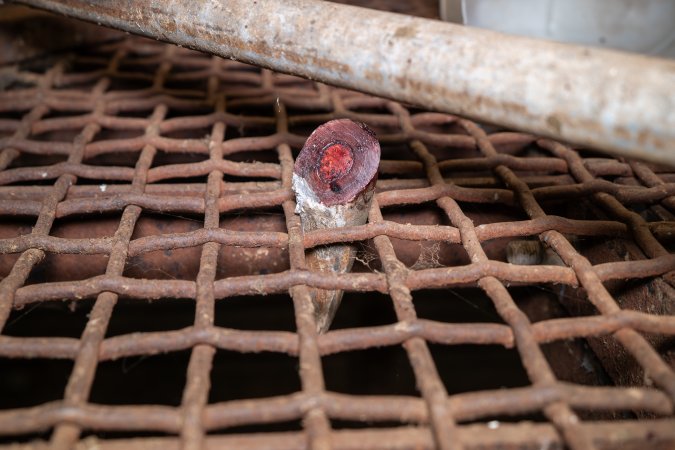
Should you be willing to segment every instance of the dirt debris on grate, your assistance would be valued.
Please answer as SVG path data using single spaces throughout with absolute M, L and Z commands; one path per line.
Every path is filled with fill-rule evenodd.
M 223 446 L 254 448 L 664 448 L 675 444 L 674 301 L 675 170 L 576 150 L 558 142 L 478 124 L 460 117 L 412 109 L 400 104 L 137 38 L 126 38 L 56 62 L 43 73 L 17 77 L 0 96 L 0 445 L 23 441 L 27 448 L 133 448 Z M 309 133 L 322 122 L 342 116 L 365 122 L 377 132 L 383 150 L 377 192 L 367 225 L 302 234 L 290 185 L 294 158 Z M 304 250 L 339 242 L 355 242 L 359 249 L 354 272 L 344 275 L 314 274 L 305 268 Z M 332 330 L 317 336 L 307 287 L 346 290 Z M 516 240 L 530 240 L 557 258 L 552 264 L 518 265 L 507 263 L 507 246 Z

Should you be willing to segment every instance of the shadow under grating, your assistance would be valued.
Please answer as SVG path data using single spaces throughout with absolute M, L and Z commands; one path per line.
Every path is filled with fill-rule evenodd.
M 39 98 L 29 85 L 11 84 L 0 92 L 1 122 L 11 138 L 0 138 L 0 443 L 27 442 L 29 448 L 198 444 L 202 440 L 235 448 L 306 448 L 308 438 L 350 444 L 335 447 L 358 448 L 361 442 L 375 442 L 373 448 L 448 448 L 447 435 L 466 448 L 623 448 L 675 444 L 673 355 L 675 258 L 671 252 L 675 205 L 667 192 L 644 194 L 657 177 L 670 190 L 675 171 L 635 162 L 580 153 L 564 145 L 516 133 L 503 133 L 457 117 L 419 110 L 134 37 L 103 45 L 94 64 L 81 56 L 62 74 L 63 66 L 52 64 L 37 78 L 45 85 Z M 342 115 L 357 118 L 367 112 L 383 144 L 380 180 L 370 222 L 383 221 L 393 231 L 372 233 L 374 223 L 360 227 L 371 239 L 357 240 L 358 260 L 354 271 L 365 279 L 360 292 L 346 292 L 331 331 L 317 337 L 305 311 L 301 271 L 290 261 L 313 233 L 300 237 L 286 227 L 293 218 L 287 157 L 296 153 L 315 125 Z M 507 244 L 523 238 L 542 242 L 562 263 L 527 266 L 507 263 Z M 52 120 L 92 114 L 78 120 L 77 130 L 51 121 L 50 131 L 34 137 L 19 125 L 43 127 Z M 413 116 L 417 138 L 400 137 Z M 71 86 L 68 105 L 56 85 Z M 448 181 L 442 187 L 431 183 L 441 173 Z M 339 98 L 346 109 L 335 111 L 331 98 Z M 111 82 L 99 69 L 115 71 Z M 43 101 L 61 105 L 56 114 Z M 592 183 L 601 176 L 611 185 Z M 629 215 L 634 205 L 642 219 Z M 439 144 L 452 135 L 452 146 Z

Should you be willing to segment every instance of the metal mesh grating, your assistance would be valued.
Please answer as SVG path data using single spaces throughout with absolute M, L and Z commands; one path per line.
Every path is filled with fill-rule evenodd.
M 672 280 L 675 258 L 668 246 L 672 244 L 675 173 L 643 163 L 602 158 L 551 141 L 481 126 L 459 117 L 419 111 L 386 100 L 337 89 L 136 38 L 127 38 L 83 55 L 67 57 L 42 72 L 17 71 L 10 89 L 0 93 L 0 214 L 6 219 L 35 218 L 32 231 L 0 239 L 0 250 L 7 272 L 0 285 L 0 330 L 14 310 L 54 300 L 78 302 L 95 299 L 80 338 L 0 336 L 0 356 L 17 363 L 27 359 L 66 359 L 74 362 L 60 400 L 0 411 L 0 436 L 43 435 L 26 446 L 125 448 L 216 445 L 244 448 L 568 448 L 580 449 L 672 444 L 675 440 L 675 373 L 666 360 L 675 330 L 671 295 L 661 299 L 665 309 L 625 309 L 607 286 L 614 281 Z M 364 121 L 376 129 L 383 148 L 382 175 L 367 226 L 302 234 L 290 185 L 294 154 L 314 126 L 339 116 Z M 185 350 L 191 352 L 179 406 L 99 404 L 88 401 L 99 367 L 104 361 Z M 275 352 L 297 357 L 301 390 L 290 395 L 209 403 L 214 355 L 222 350 L 246 353 Z M 329 355 L 388 346 L 403 346 L 420 396 L 358 395 L 328 391 L 322 361 Z M 515 349 L 530 382 L 524 387 L 450 393 L 429 346 L 496 345 Z M 543 351 L 544 344 L 578 338 L 611 342 L 640 366 L 641 386 L 589 386 L 559 380 Z M 392 324 L 339 329 L 317 337 L 307 286 L 388 295 L 396 316 Z M 277 293 L 291 294 L 297 331 L 256 331 L 215 326 L 215 304 L 236 296 L 258 296 Z M 135 301 L 192 299 L 195 321 L 186 329 L 107 335 L 119 298 Z M 500 323 L 460 323 L 419 318 L 415 307 L 417 291 L 437 289 L 440 301 L 453 301 L 443 293 L 474 286 L 488 296 Z M 556 285 L 576 290 L 593 312 L 532 322 L 514 299 L 512 286 Z M 346 275 L 313 274 L 305 269 L 304 250 L 317 245 L 371 240 L 377 265 Z M 198 247 L 201 256 L 194 279 L 131 277 L 126 271 L 130 260 L 146 253 Z M 286 270 L 264 274 L 219 276 L 219 253 L 240 247 L 280 250 Z M 487 243 L 521 237 L 537 237 L 560 256 L 565 266 L 516 266 L 494 256 Z M 75 265 L 87 265 L 84 255 L 106 256 L 104 273 L 59 282 L 32 278 L 49 255 L 73 255 Z M 402 263 L 396 240 L 451 243 L 461 255 L 456 265 Z M 594 264 L 574 245 L 576 237 L 631 241 L 641 256 Z M 138 237 L 134 234 L 141 215 L 151 213 L 202 216 L 198 229 Z M 104 237 L 61 238 L 51 233 L 56 220 L 96 218 L 119 215 L 115 230 Z M 268 211 L 283 212 L 284 231 L 223 229 L 219 219 L 226 214 L 252 215 Z M 440 211 L 441 224 L 415 225 L 385 219 L 387 212 L 412 205 Z M 282 433 L 221 433 L 235 427 L 286 422 L 301 419 L 302 430 Z M 571 218 L 552 213 L 551 201 L 596 208 L 605 217 Z M 473 222 L 473 210 L 490 211 L 502 207 L 518 210 L 521 220 Z M 541 413 L 541 421 L 494 422 L 495 418 Z M 610 411 L 623 420 L 584 419 L 588 411 Z M 116 439 L 95 438 L 104 432 L 126 433 Z M 359 427 L 339 427 L 339 421 L 359 422 Z M 461 360 L 452 369 L 462 371 Z

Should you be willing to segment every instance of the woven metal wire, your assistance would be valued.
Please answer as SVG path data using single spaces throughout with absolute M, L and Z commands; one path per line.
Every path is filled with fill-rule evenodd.
M 0 239 L 0 254 L 18 256 L 0 284 L 0 331 L 13 309 L 48 301 L 96 298 L 81 338 L 0 336 L 0 357 L 74 360 L 62 400 L 25 408 L 0 410 L 0 436 L 12 436 L 52 430 L 47 440 L 27 444 L 32 448 L 66 449 L 92 444 L 82 433 L 127 432 L 125 439 L 96 441 L 101 448 L 182 447 L 199 449 L 204 442 L 236 448 L 525 448 L 542 445 L 586 449 L 675 439 L 675 372 L 644 335 L 675 336 L 675 318 L 621 308 L 603 282 L 673 276 L 675 257 L 666 247 L 675 226 L 671 218 L 648 223 L 632 205 L 654 205 L 672 217 L 675 201 L 675 173 L 638 162 L 592 157 L 553 141 L 519 133 L 492 131 L 460 117 L 416 110 L 394 102 L 345 91 L 134 37 L 102 46 L 88 56 L 67 56 L 42 73 L 15 71 L 16 83 L 0 94 L 0 214 L 3 218 L 26 216 L 35 220 L 31 233 Z M 378 190 L 366 226 L 302 233 L 291 187 L 294 154 L 304 143 L 305 131 L 338 116 L 366 122 L 377 130 L 384 151 Z M 98 366 L 102 361 L 188 349 L 191 353 L 180 407 L 137 405 L 112 406 L 88 402 Z M 297 357 L 301 391 L 285 396 L 208 404 L 212 364 L 216 350 L 281 353 Z M 348 395 L 325 390 L 322 356 L 383 346 L 403 346 L 413 370 L 420 397 Z M 542 345 L 560 340 L 612 336 L 644 370 L 646 386 L 587 386 L 559 381 L 542 351 Z M 530 382 L 527 387 L 447 394 L 428 344 L 498 345 L 516 349 Z M 390 325 L 342 329 L 317 336 L 308 287 L 389 295 L 398 321 Z M 184 329 L 105 336 L 119 296 L 131 299 L 193 299 L 196 311 L 194 324 Z M 215 303 L 238 295 L 256 296 L 288 292 L 293 301 L 297 331 L 252 331 L 214 326 Z M 450 323 L 418 318 L 414 303 L 415 291 L 435 288 L 439 293 L 465 286 L 478 287 L 490 298 L 503 323 Z M 582 288 L 596 314 L 531 322 L 513 299 L 508 286 L 545 284 Z M 321 245 L 372 240 L 381 269 L 347 274 L 312 273 L 305 266 L 305 250 Z M 200 247 L 199 272 L 194 280 L 131 278 L 123 274 L 129 259 L 151 251 Z M 225 247 L 287 248 L 289 270 L 269 274 L 217 278 L 218 253 Z M 83 280 L 25 284 L 47 254 L 108 255 L 106 272 Z M 563 266 L 520 266 L 489 258 L 482 244 L 495 238 L 536 237 L 563 259 Z M 459 244 L 468 256 L 466 265 L 412 269 L 398 259 L 391 238 Z M 591 264 L 569 241 L 570 235 L 634 240 L 644 259 Z M 56 219 L 99 216 L 102 212 L 122 214 L 116 230 L 107 237 L 72 239 L 49 234 Z M 135 227 L 143 212 L 203 215 L 203 226 L 194 231 L 133 238 Z M 286 232 L 236 231 L 219 227 L 220 214 L 283 209 Z M 448 225 L 410 225 L 383 219 L 382 210 L 406 205 L 440 208 Z M 607 214 L 607 220 L 579 220 L 548 214 L 541 204 L 552 199 L 574 202 L 588 200 Z M 518 208 L 524 220 L 475 225 L 466 212 L 467 205 L 489 209 L 494 205 Z M 299 432 L 222 435 L 208 433 L 237 426 L 283 422 L 301 419 L 304 428 Z M 640 411 L 638 418 L 615 421 L 581 421 L 578 411 Z M 480 423 L 495 416 L 542 413 L 547 422 Z M 138 155 L 134 167 L 90 162 L 95 158 L 122 153 Z M 195 156 L 192 162 L 154 165 L 158 152 Z M 239 153 L 276 151 L 276 162 L 241 160 Z M 13 164 L 25 155 L 59 159 L 53 164 L 23 166 Z M 54 132 L 74 133 L 72 141 L 44 140 L 39 137 Z M 362 429 L 333 429 L 334 420 L 362 422 Z M 134 137 L 105 139 L 104 130 L 128 131 Z M 403 146 L 413 153 L 407 161 L 388 156 Z M 454 149 L 440 161 L 434 148 Z M 144 432 L 167 432 L 167 437 L 142 437 Z M 249 129 L 270 130 L 250 137 Z M 208 135 L 194 135 L 206 127 Z M 239 130 L 227 139 L 229 129 Z

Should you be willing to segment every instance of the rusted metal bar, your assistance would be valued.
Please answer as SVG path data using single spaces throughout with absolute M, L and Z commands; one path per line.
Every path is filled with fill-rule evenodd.
M 562 450 L 566 444 L 558 435 L 553 425 L 524 422 L 519 424 L 502 423 L 495 429 L 491 429 L 482 424 L 466 425 L 458 428 L 458 444 L 463 444 L 467 450 L 490 449 L 531 449 L 547 448 L 553 450 Z M 648 442 L 656 448 L 670 448 L 675 441 L 675 435 L 671 421 L 666 419 L 637 422 L 623 421 L 588 422 L 579 426 L 590 436 L 599 448 L 610 450 L 638 450 L 644 448 L 644 443 Z M 427 427 L 400 427 L 357 430 L 346 429 L 333 431 L 332 448 L 339 450 L 351 450 L 355 448 L 366 448 L 375 450 L 395 448 L 429 450 L 435 449 L 431 430 Z M 301 450 L 307 448 L 306 436 L 300 432 L 268 433 L 217 435 L 207 436 L 204 449 L 235 448 L 250 450 L 260 450 L 272 448 L 283 450 Z M 128 438 L 124 439 L 100 439 L 92 437 L 73 446 L 77 450 L 86 450 L 94 446 L 103 450 L 122 450 L 132 448 L 142 448 L 146 450 L 179 450 L 181 441 L 173 437 Z M 38 441 L 28 444 L 11 444 L 0 448 L 10 450 L 47 450 L 49 446 Z
M 270 417 L 282 417 L 288 420 L 301 418 L 303 404 L 311 401 L 325 408 L 331 418 L 344 420 L 395 421 L 419 424 L 429 424 L 429 414 L 420 398 L 400 396 L 371 396 L 367 399 L 359 396 L 327 392 L 315 397 L 300 393 L 276 397 L 230 401 L 208 405 L 204 412 L 204 425 L 206 430 L 213 430 L 244 425 L 270 423 Z M 550 401 L 565 399 L 578 409 L 637 409 L 648 410 L 659 415 L 669 415 L 671 406 L 665 395 L 655 390 L 642 388 L 622 389 L 603 387 L 589 387 L 560 383 L 553 386 L 495 390 L 453 395 L 446 402 L 464 422 L 494 415 L 514 415 L 534 412 Z M 158 406 L 132 407 L 127 406 L 89 405 L 78 407 L 69 407 L 61 402 L 52 402 L 38 406 L 20 409 L 12 413 L 0 412 L 0 431 L 4 434 L 20 434 L 33 429 L 45 430 L 55 423 L 66 420 L 91 429 L 110 431 L 148 430 L 175 433 L 180 429 L 179 411 L 174 408 Z M 373 400 L 379 402 L 383 407 L 373 407 Z M 269 414 L 259 414 L 264 410 Z
M 675 164 L 675 62 L 605 50 L 587 48 L 516 37 L 429 20 L 313 0 L 268 0 L 252 6 L 247 0 L 200 2 L 171 1 L 156 5 L 144 0 L 127 0 L 113 4 L 103 0 L 19 0 L 18 2 L 253 64 L 434 109 L 552 137 L 618 154 Z
M 540 239 L 548 244 L 565 263 L 574 270 L 580 283 L 587 291 L 588 298 L 601 314 L 609 315 L 620 312 L 621 308 L 605 287 L 587 259 L 580 255 L 567 239 L 559 231 L 551 230 L 541 234 Z M 632 329 L 620 329 L 613 335 L 625 350 L 645 368 L 645 374 L 658 386 L 675 399 L 675 373 L 672 369 L 648 343 L 647 339 Z M 669 255 L 669 251 L 664 248 L 647 229 L 645 220 L 636 213 L 627 209 L 615 198 L 605 193 L 593 194 L 593 199 L 612 215 L 623 218 L 632 229 L 636 242 L 644 253 L 651 258 Z M 542 217 L 546 215 L 542 207 L 537 202 L 527 186 L 508 168 L 501 166 L 494 169 L 496 174 L 502 178 L 506 185 L 515 191 L 523 208 L 531 218 Z M 566 157 L 572 173 L 576 178 L 588 181 L 594 177 L 583 166 L 581 159 L 576 152 L 558 143 L 543 141 L 542 145 L 553 150 L 554 155 Z M 462 121 L 462 126 L 478 139 L 480 149 L 487 157 L 498 154 L 493 146 L 486 140 L 484 131 L 470 121 Z
M 213 327 L 201 331 L 192 327 L 174 331 L 139 333 L 114 337 L 104 340 L 101 345 L 99 360 L 105 361 L 155 352 L 168 352 L 186 349 L 198 344 L 208 344 L 220 349 L 245 352 L 272 351 L 297 356 L 297 337 L 290 332 L 278 332 L 246 331 Z M 405 327 L 399 324 L 376 327 L 367 327 L 334 331 L 318 338 L 319 349 L 322 356 L 380 346 L 397 345 L 413 337 L 420 337 L 430 342 L 440 344 L 472 344 L 499 345 L 509 348 L 513 347 L 513 335 L 508 326 L 496 324 L 444 324 L 422 319 L 405 322 Z M 675 318 L 654 316 L 632 311 L 625 311 L 606 318 L 594 317 L 550 319 L 533 324 L 533 331 L 536 339 L 540 344 L 579 337 L 600 337 L 609 335 L 623 328 L 630 327 L 645 333 L 675 334 Z M 75 359 L 79 344 L 77 339 L 67 338 L 53 339 L 0 336 L 0 356 L 7 357 Z
M 295 322 L 297 328 L 298 344 L 299 374 L 303 391 L 313 397 L 322 395 L 326 390 L 324 373 L 321 363 L 317 340 L 318 332 L 310 291 L 305 283 L 289 287 L 287 291 L 293 299 Z M 331 424 L 322 405 L 309 405 L 303 412 L 303 424 L 306 434 L 306 442 L 309 449 L 327 449 L 331 447 Z M 302 226 L 300 218 L 295 214 L 296 204 L 293 199 L 285 199 L 282 204 L 287 229 L 289 237 L 289 263 L 292 270 L 302 270 L 308 268 L 302 243 Z M 291 188 L 294 161 L 290 146 L 284 143 L 277 146 L 277 153 L 282 169 L 282 185 L 287 188 Z M 277 101 L 275 108 L 275 114 L 277 131 L 284 133 L 288 131 L 288 117 L 285 105 Z
M 551 367 L 535 339 L 531 321 L 516 305 L 511 295 L 502 282 L 491 274 L 485 272 L 477 281 L 478 286 L 489 296 L 501 318 L 514 329 L 519 331 L 514 335 L 514 341 L 528 376 L 534 385 L 544 386 L 554 383 L 555 376 Z M 591 437 L 580 428 L 578 416 L 564 399 L 550 402 L 543 407 L 543 412 L 554 424 L 571 448 L 588 450 L 594 448 Z M 472 263 L 482 265 L 488 263 L 489 259 L 477 238 L 476 231 L 473 221 L 464 212 L 454 198 L 445 196 L 436 200 L 437 205 L 443 210 L 453 225 L 459 229 L 463 246 L 470 257 Z M 440 185 L 444 184 L 436 159 L 422 142 L 415 140 L 410 143 L 411 148 L 424 163 L 429 182 L 433 185 Z M 403 130 L 412 128 L 409 112 L 397 104 L 393 109 L 399 117 Z
M 167 211 L 183 213 L 203 213 L 205 201 L 192 195 L 148 194 L 142 195 L 126 192 L 113 195 L 105 195 L 68 199 L 59 203 L 56 213 L 57 218 L 86 213 L 119 211 L 129 204 L 138 204 L 151 211 Z M 535 198 L 543 200 L 568 200 L 603 192 L 612 194 L 624 204 L 631 204 L 647 202 L 652 203 L 675 196 L 675 182 L 649 188 L 617 185 L 605 180 L 590 180 L 562 186 L 548 186 L 532 189 Z M 449 184 L 430 187 L 381 192 L 377 194 L 378 203 L 384 207 L 424 203 L 448 195 L 461 201 L 514 205 L 514 194 L 504 189 L 469 189 Z M 239 194 L 235 193 L 220 198 L 218 206 L 221 213 L 275 206 L 280 201 L 293 195 L 289 188 L 276 190 Z M 41 204 L 38 200 L 8 199 L 0 202 L 0 213 L 7 215 L 39 215 Z M 404 180 L 392 184 L 396 186 L 407 187 L 411 184 Z M 37 169 L 30 177 L 39 177 L 41 172 Z M 107 189 L 107 184 L 101 184 L 98 190 Z M 22 191 L 21 187 L 16 187 L 17 193 Z

